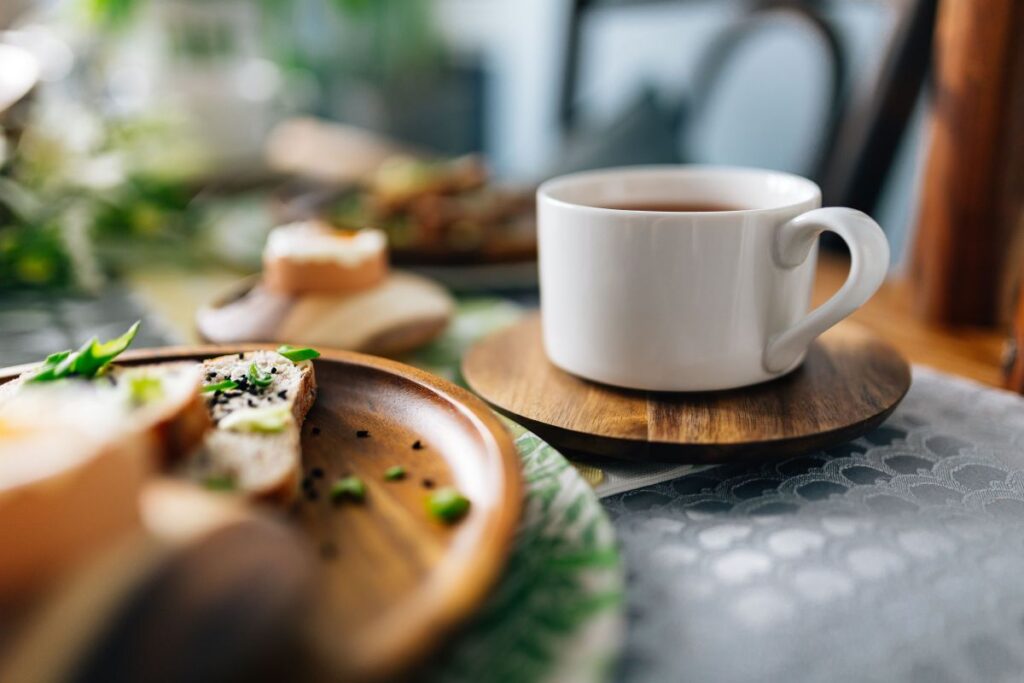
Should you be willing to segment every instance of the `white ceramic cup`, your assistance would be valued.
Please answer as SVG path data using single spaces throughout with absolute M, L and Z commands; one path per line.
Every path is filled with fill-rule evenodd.
M 758 169 L 700 166 L 653 166 L 602 170 L 562 176 L 544 183 L 538 191 L 540 284 L 544 347 L 549 358 L 557 366 L 580 377 L 620 387 L 658 391 L 699 391 L 735 388 L 771 380 L 799 367 L 812 340 L 863 305 L 884 281 L 889 261 L 889 246 L 880 226 L 865 214 L 848 208 L 821 208 L 821 191 L 814 182 L 792 174 Z M 820 232 L 833 231 L 848 244 L 852 256 L 850 273 L 843 287 L 824 304 L 808 313 Z M 710 204 L 743 207 L 738 210 L 695 212 L 640 211 L 601 207 L 650 203 Z

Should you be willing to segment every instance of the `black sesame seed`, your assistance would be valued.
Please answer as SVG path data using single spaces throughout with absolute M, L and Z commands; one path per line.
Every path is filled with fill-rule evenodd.
M 413 450 L 419 450 L 424 448 L 420 440 L 416 440 L 412 445 Z
M 239 352 L 238 354 L 238 358 L 240 359 L 244 359 L 244 354 L 243 352 Z
M 315 467 L 311 470 L 311 474 L 313 478 L 323 478 L 324 474 L 324 470 L 319 467 Z
M 256 407 L 256 403 L 252 398 L 248 398 L 250 399 L 247 399 L 247 405 L 250 407 L 254 408 Z
M 314 485 L 313 479 L 307 476 L 301 480 L 301 486 L 304 490 L 312 488 Z
M 359 438 L 368 438 L 370 435 L 368 430 L 358 430 L 355 435 Z
M 282 400 L 287 399 L 287 390 L 280 390 L 282 391 L 278 392 L 277 396 L 282 399 Z
M 422 481 L 422 486 L 425 488 L 430 489 L 434 488 L 435 484 L 433 480 L 425 477 Z
M 276 367 L 272 367 L 270 371 L 271 374 L 277 374 L 278 371 Z
M 313 435 L 319 435 L 321 432 L 320 428 L 314 426 L 311 431 Z

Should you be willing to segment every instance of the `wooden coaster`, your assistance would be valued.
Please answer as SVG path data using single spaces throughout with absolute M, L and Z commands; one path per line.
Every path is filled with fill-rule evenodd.
M 542 348 L 540 316 L 533 316 L 478 343 L 463 357 L 462 374 L 471 388 L 495 408 L 558 448 L 603 456 L 695 463 L 719 463 L 758 456 L 782 457 L 825 448 L 854 438 L 874 428 L 888 417 L 910 387 L 910 366 L 896 350 L 853 323 L 842 323 L 813 343 L 802 366 L 785 377 L 764 384 L 721 392 L 665 393 L 619 389 L 577 378 L 550 364 Z

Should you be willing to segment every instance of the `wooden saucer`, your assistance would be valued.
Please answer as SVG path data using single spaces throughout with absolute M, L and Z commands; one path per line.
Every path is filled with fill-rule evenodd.
M 426 278 L 408 272 L 394 271 L 379 285 L 367 290 L 345 295 L 316 295 L 290 296 L 270 291 L 262 285 L 258 275 L 244 279 L 196 313 L 196 330 L 203 341 L 221 344 L 248 342 L 278 342 L 356 351 L 383 356 L 397 356 L 429 343 L 443 332 L 452 317 L 455 305 L 452 298 L 442 286 Z
M 719 392 L 681 393 L 644 392 L 614 388 L 578 378 L 550 364 L 542 348 L 540 316 L 532 316 L 481 341 L 464 356 L 462 374 L 470 387 L 495 408 L 558 448 L 603 456 L 695 463 L 719 463 L 757 456 L 787 456 L 824 448 L 850 440 L 873 429 L 888 417 L 909 389 L 911 378 L 909 365 L 897 351 L 854 323 L 842 323 L 813 343 L 802 366 L 785 377 L 761 385 Z

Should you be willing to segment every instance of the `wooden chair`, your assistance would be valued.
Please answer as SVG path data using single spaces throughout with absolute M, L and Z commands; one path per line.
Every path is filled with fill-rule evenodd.
M 827 96 L 829 113 L 820 135 L 820 156 L 809 173 L 822 186 L 826 203 L 847 206 L 873 212 L 928 72 L 937 0 L 889 0 L 896 14 L 892 31 L 883 43 L 884 57 L 869 84 L 851 83 L 850 64 L 832 20 L 821 10 L 824 3 L 807 0 L 757 0 L 747 3 L 743 17 L 716 36 L 698 65 L 693 100 L 698 108 L 708 93 L 716 86 L 730 59 L 767 17 L 782 11 L 797 19 L 821 40 L 829 59 L 830 84 Z M 605 0 L 573 0 L 568 23 L 559 112 L 562 128 L 568 132 L 576 125 L 581 50 L 588 16 L 596 9 L 620 6 L 678 3 L 687 0 L 643 0 L 636 2 Z

